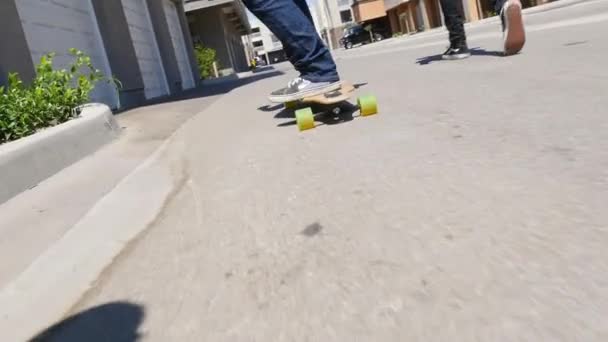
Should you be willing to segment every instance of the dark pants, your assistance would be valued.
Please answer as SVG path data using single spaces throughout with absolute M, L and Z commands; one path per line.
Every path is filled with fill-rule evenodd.
M 466 43 L 466 36 L 464 28 L 464 16 L 462 4 L 462 0 L 440 0 L 441 7 L 444 17 L 445 24 L 449 32 L 449 39 L 452 45 L 458 45 Z M 493 6 L 496 12 L 499 13 L 503 5 L 506 0 L 492 0 Z
M 313 82 L 334 82 L 339 80 L 337 69 L 330 52 L 316 31 L 306 0 L 243 0 L 246 7 L 266 25 L 281 42 L 285 52 L 290 61 L 303 78 Z

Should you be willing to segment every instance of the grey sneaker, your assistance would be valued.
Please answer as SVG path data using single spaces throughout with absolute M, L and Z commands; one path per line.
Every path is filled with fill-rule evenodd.
M 298 77 L 288 83 L 287 87 L 278 90 L 271 93 L 269 99 L 271 102 L 284 103 L 298 100 L 306 96 L 313 96 L 323 94 L 340 88 L 341 83 L 340 81 L 334 82 L 313 82 L 299 77 Z
M 523 47 L 525 43 L 525 32 L 522 14 L 522 6 L 520 0 L 507 0 L 502 7 L 500 14 L 503 26 L 504 46 L 504 51 L 505 55 L 512 55 L 518 53 Z

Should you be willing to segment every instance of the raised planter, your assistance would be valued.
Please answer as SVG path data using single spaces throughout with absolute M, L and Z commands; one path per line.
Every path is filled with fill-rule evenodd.
M 91 104 L 84 106 L 80 117 L 16 141 L 0 145 L 0 204 L 16 195 L 32 187 L 66 167 L 97 150 L 101 146 L 115 138 L 119 133 L 119 128 L 108 106 L 101 104 Z

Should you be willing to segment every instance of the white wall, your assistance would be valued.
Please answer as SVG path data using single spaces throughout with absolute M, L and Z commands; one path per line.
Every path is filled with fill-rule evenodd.
M 133 44 L 144 84 L 145 95 L 148 99 L 168 94 L 169 90 L 166 78 L 154 32 L 147 5 L 145 0 L 122 0 L 122 3 Z
M 180 23 L 177 11 L 177 8 L 171 0 L 163 0 L 165 14 L 174 49 L 175 49 L 175 54 L 182 81 L 182 89 L 186 90 L 194 87 L 195 85 L 186 47 L 183 32 Z
M 272 42 L 272 32 L 260 21 L 252 14 L 249 11 L 248 14 L 251 28 L 260 27 L 260 37 L 254 38 L 253 37 L 252 41 L 256 41 L 261 39 L 263 41 L 264 53 L 268 51 L 272 51 L 282 49 L 282 45 L 279 40 L 278 42 Z
M 55 63 L 56 67 L 64 67 L 73 60 L 68 53 L 69 48 L 75 48 L 84 52 L 91 57 L 92 64 L 108 77 L 112 75 L 101 37 L 99 32 L 92 5 L 91 0 L 17 0 L 16 4 L 23 26 L 25 34 L 34 64 L 38 66 L 41 56 L 52 51 L 56 53 Z M 118 107 L 118 99 L 116 90 L 105 82 L 100 82 L 91 95 L 93 101 L 102 102 L 114 107 Z

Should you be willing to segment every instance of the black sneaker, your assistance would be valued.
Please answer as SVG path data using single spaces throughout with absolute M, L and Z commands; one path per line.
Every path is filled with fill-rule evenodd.
M 447 60 L 458 60 L 467 58 L 471 56 L 471 54 L 466 44 L 466 43 L 462 44 L 452 44 L 446 51 L 442 56 L 442 59 Z
M 341 84 L 341 81 L 333 82 L 313 82 L 299 77 L 298 77 L 288 83 L 287 87 L 278 90 L 271 93 L 268 99 L 272 102 L 281 103 L 295 101 L 307 96 L 313 96 L 323 94 L 340 88 Z

